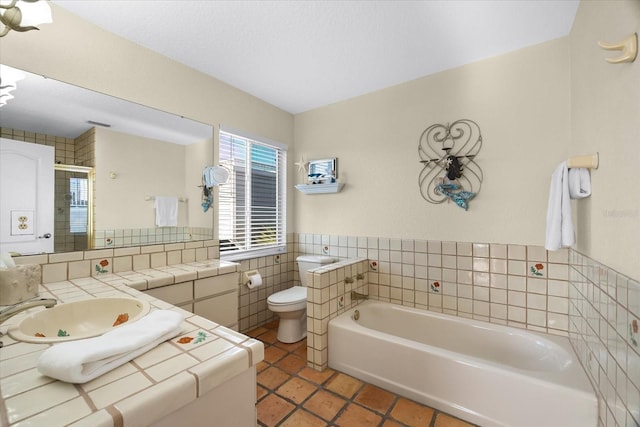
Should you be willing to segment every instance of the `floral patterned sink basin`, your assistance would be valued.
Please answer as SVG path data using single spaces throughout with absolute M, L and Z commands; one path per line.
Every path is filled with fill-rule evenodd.
M 11 337 L 19 341 L 35 343 L 52 343 L 82 339 L 101 335 L 123 324 L 131 323 L 146 315 L 150 309 L 149 303 L 138 299 L 122 297 L 114 297 L 110 298 L 95 298 L 59 304 L 51 308 L 38 311 L 26 317 L 13 327 L 9 328 L 8 333 Z

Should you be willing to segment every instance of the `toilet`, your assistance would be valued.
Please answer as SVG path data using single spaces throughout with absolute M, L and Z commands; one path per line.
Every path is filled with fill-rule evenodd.
M 277 336 L 278 341 L 285 343 L 293 343 L 301 340 L 306 337 L 307 331 L 307 320 L 306 316 L 307 298 L 307 272 L 320 266 L 330 264 L 336 261 L 334 257 L 315 255 L 303 255 L 296 258 L 298 265 L 302 286 L 294 286 L 288 289 L 277 292 L 268 297 L 267 301 L 268 309 L 277 314 L 280 318 Z

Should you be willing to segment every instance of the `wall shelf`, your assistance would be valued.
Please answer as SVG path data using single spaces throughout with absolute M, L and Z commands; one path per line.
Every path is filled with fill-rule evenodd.
M 317 194 L 336 193 L 341 191 L 344 186 L 344 183 L 333 182 L 335 183 L 317 184 L 299 184 L 295 186 L 297 190 L 306 194 Z

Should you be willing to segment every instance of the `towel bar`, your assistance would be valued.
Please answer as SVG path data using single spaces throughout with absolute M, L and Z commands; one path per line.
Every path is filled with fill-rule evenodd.
M 599 164 L 599 152 L 592 155 L 578 156 L 567 159 L 567 168 L 582 168 L 597 169 Z
M 144 200 L 147 201 L 155 200 L 155 196 L 145 196 Z M 187 198 L 179 197 L 178 200 L 180 202 L 187 202 L 188 199 Z

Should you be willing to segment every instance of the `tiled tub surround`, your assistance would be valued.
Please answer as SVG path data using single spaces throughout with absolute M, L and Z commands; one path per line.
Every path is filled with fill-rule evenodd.
M 15 342 L 8 336 L 3 336 L 4 346 L 0 352 L 0 425 L 50 426 L 54 425 L 101 426 L 172 425 L 206 425 L 214 417 L 223 425 L 255 425 L 255 367 L 264 357 L 263 344 L 215 323 L 142 293 L 122 282 L 104 282 L 94 277 L 75 280 L 49 283 L 41 285 L 41 295 L 65 302 L 94 297 L 131 296 L 148 300 L 153 308 L 177 310 L 184 314 L 183 333 L 133 360 L 94 380 L 80 385 L 64 383 L 39 374 L 35 367 L 39 356 L 50 345 Z M 13 317 L 0 328 L 4 331 L 10 323 L 18 322 L 26 313 Z
M 573 250 L 570 254 L 571 258 L 569 298 L 569 337 L 598 395 L 600 406 L 599 413 L 601 427 L 635 427 L 640 425 L 640 334 L 638 329 L 640 320 L 640 282 L 631 279 Z
M 368 259 L 348 259 L 311 270 L 307 274 L 307 285 L 308 289 L 307 302 L 307 366 L 322 371 L 328 367 L 328 321 L 361 302 L 352 300 L 351 295 L 352 291 L 368 295 Z

